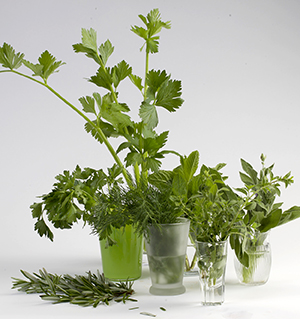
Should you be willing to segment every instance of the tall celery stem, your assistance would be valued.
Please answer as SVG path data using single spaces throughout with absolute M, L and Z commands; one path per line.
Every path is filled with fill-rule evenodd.
M 8 72 L 12 72 L 19 75 L 31 80 L 45 87 L 49 90 L 57 97 L 61 100 L 71 108 L 78 114 L 83 118 L 96 130 L 103 142 L 106 146 L 117 164 L 119 166 L 122 168 L 122 173 L 129 187 L 132 187 L 132 183 L 123 164 L 112 146 L 109 142 L 102 130 L 96 125 L 85 115 L 76 107 L 62 96 L 45 82 L 40 81 L 32 77 L 17 71 L 13 70 L 6 71 Z M 116 98 L 116 94 L 113 94 L 114 98 Z
M 147 45 L 146 47 L 146 56 L 145 67 L 145 71 L 144 88 L 144 101 L 146 100 L 147 88 L 147 77 L 149 70 L 149 50 Z

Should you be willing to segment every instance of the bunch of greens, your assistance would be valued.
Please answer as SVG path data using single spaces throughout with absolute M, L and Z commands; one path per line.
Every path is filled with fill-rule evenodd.
M 260 158 L 262 167 L 259 173 L 250 164 L 241 158 L 241 165 L 243 170 L 240 174 L 241 181 L 244 183 L 244 187 L 235 189 L 241 193 L 244 203 L 243 217 L 241 221 L 243 225 L 241 236 L 233 233 L 230 238 L 230 244 L 238 259 L 244 266 L 248 267 L 250 262 L 246 247 L 258 245 L 260 244 L 259 238 L 263 238 L 260 234 L 268 231 L 273 228 L 277 227 L 300 217 L 300 206 L 294 206 L 283 212 L 281 207 L 283 203 L 275 203 L 276 198 L 281 195 L 280 187 L 282 183 L 286 188 L 293 183 L 293 178 L 290 171 L 283 176 L 275 176 L 273 172 L 274 164 L 268 167 L 265 166 L 266 157 L 262 154 Z
M 184 214 L 184 207 L 179 205 L 176 201 L 173 201 L 172 192 L 172 188 L 165 189 L 160 189 L 152 185 L 142 182 L 138 187 L 128 188 L 118 184 L 108 190 L 108 192 L 103 192 L 98 194 L 98 204 L 94 207 L 91 215 L 89 219 L 94 234 L 99 234 L 100 239 L 107 239 L 109 245 L 113 243 L 112 238 L 109 237 L 112 232 L 112 227 L 120 228 L 126 225 L 131 224 L 135 225 L 136 232 L 140 235 L 148 236 L 148 226 L 153 225 L 159 227 L 160 224 L 171 223 L 175 223 L 180 216 Z
M 199 166 L 199 152 L 195 151 L 186 157 L 182 156 L 180 166 L 176 167 L 173 171 L 160 171 L 151 175 L 149 179 L 153 184 L 160 188 L 171 187 L 172 191 L 172 199 L 178 206 L 182 206 L 186 216 L 191 220 L 190 232 L 194 240 L 209 242 L 225 241 L 231 233 L 236 231 L 235 227 L 238 223 L 242 209 L 241 205 L 242 203 L 239 197 L 229 186 L 224 183 L 227 177 L 222 175 L 220 171 L 226 164 L 220 163 L 214 168 L 212 168 L 202 165 L 198 174 L 196 174 Z
M 58 175 L 54 178 L 58 181 L 53 185 L 53 189 L 50 193 L 40 196 L 42 201 L 37 203 L 33 203 L 30 207 L 32 211 L 32 216 L 37 219 L 35 226 L 35 230 L 42 236 L 46 236 L 53 242 L 53 233 L 46 223 L 45 218 L 52 223 L 55 228 L 66 229 L 70 229 L 74 223 L 81 219 L 85 222 L 90 223 L 91 216 L 93 209 L 98 203 L 99 194 L 102 194 L 107 187 L 112 188 L 117 184 L 121 182 L 120 176 L 121 172 L 121 168 L 116 165 L 109 169 L 107 175 L 102 169 L 98 170 L 87 168 L 82 170 L 78 165 L 72 173 L 66 170 L 61 174 Z
M 44 269 L 39 271 L 39 274 L 34 273 L 30 275 L 28 272 L 21 270 L 21 274 L 28 280 L 13 278 L 13 289 L 18 289 L 19 291 L 23 291 L 29 294 L 38 293 L 43 300 L 47 300 L 53 302 L 54 304 L 63 303 L 70 303 L 85 307 L 90 306 L 96 307 L 100 304 L 104 304 L 109 305 L 109 302 L 113 300 L 116 302 L 137 301 L 129 297 L 135 292 L 132 288 L 132 282 L 126 282 L 114 283 L 105 278 L 101 273 L 93 274 L 89 271 L 86 276 L 76 275 L 73 277 L 69 275 L 62 275 L 50 274 Z
M 149 70 L 149 60 L 150 54 L 158 53 L 159 41 L 159 34 L 163 28 L 170 29 L 170 22 L 162 22 L 159 9 L 153 9 L 146 16 L 138 15 L 145 26 L 132 26 L 131 31 L 143 39 L 144 43 L 141 49 L 145 49 L 146 58 L 144 79 L 134 74 L 130 65 L 124 60 L 113 66 L 108 66 L 108 61 L 114 50 L 112 43 L 108 40 L 98 46 L 97 41 L 97 32 L 93 29 L 82 29 L 82 43 L 73 44 L 73 48 L 76 53 L 83 53 L 97 64 L 97 73 L 87 80 L 97 86 L 104 93 L 96 91 L 89 96 L 84 96 L 79 98 L 82 110 L 64 98 L 61 94 L 48 84 L 48 80 L 51 75 L 57 72 L 64 62 L 58 60 L 46 50 L 41 54 L 36 64 L 24 59 L 24 53 L 17 53 L 11 45 L 4 43 L 0 50 L 0 63 L 5 69 L 0 72 L 17 74 L 41 85 L 50 91 L 85 120 L 85 130 L 90 133 L 99 142 L 107 147 L 129 188 L 139 187 L 140 180 L 147 181 L 149 172 L 156 172 L 160 168 L 162 160 L 167 153 L 179 154 L 174 151 L 163 150 L 168 138 L 168 130 L 159 134 L 155 130 L 159 122 L 157 109 L 160 107 L 170 112 L 174 112 L 182 105 L 181 92 L 181 82 L 177 80 L 172 80 L 165 70 Z M 43 212 L 45 212 L 50 222 L 57 228 L 70 228 L 72 224 L 81 218 L 87 220 L 87 214 L 97 203 L 97 186 L 102 187 L 105 179 L 103 172 L 90 169 L 81 170 L 76 167 L 75 174 L 65 172 L 57 177 L 58 181 L 51 193 L 42 196 L 43 203 L 36 203 L 32 205 L 33 217 L 38 219 L 35 228 L 41 236 L 45 235 L 52 240 L 53 235 L 43 218 Z M 141 121 L 137 122 L 132 120 L 129 114 L 130 109 L 128 105 L 119 99 L 119 89 L 124 79 L 129 79 L 142 97 L 138 113 Z M 113 137 L 121 137 L 122 141 L 115 150 L 108 140 Z M 23 66 L 33 72 L 32 76 L 19 70 Z M 124 157 L 124 162 L 119 158 L 119 153 L 127 149 L 127 153 Z M 132 167 L 134 179 L 130 177 L 127 167 Z M 73 198 L 84 206 L 84 210 L 74 203 Z

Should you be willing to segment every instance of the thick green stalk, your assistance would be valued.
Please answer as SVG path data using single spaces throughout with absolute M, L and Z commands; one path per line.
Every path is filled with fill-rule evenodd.
M 117 164 L 119 166 L 122 168 L 122 172 L 125 179 L 129 187 L 132 187 L 132 183 L 123 164 L 112 146 L 109 142 L 102 130 L 97 126 L 83 113 L 76 107 L 62 96 L 45 82 L 45 83 L 42 82 L 34 78 L 27 75 L 14 70 L 11 70 L 6 72 L 12 72 L 31 80 L 45 87 L 49 90 L 57 97 L 61 100 L 71 108 L 78 114 L 88 122 L 95 129 L 106 146 Z

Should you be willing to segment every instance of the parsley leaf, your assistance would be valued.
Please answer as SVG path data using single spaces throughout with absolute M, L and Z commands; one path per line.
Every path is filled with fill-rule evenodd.
M 105 43 L 100 45 L 99 50 L 104 66 L 105 66 L 109 57 L 110 57 L 114 50 L 114 48 L 109 40 L 108 39 Z
M 39 219 L 35 224 L 34 230 L 38 232 L 38 233 L 41 237 L 44 236 L 48 237 L 52 242 L 53 240 L 53 234 L 50 229 L 46 224 L 44 220 L 45 219 Z
M 115 88 L 117 88 L 117 87 L 121 81 L 131 74 L 132 70 L 132 68 L 123 60 L 116 66 L 113 67 L 111 73 L 112 71 L 112 77 Z
M 158 116 L 157 111 L 155 105 L 149 103 L 145 101 L 143 101 L 140 108 L 139 113 L 139 115 L 143 121 L 147 126 L 151 129 L 155 128 L 158 124 Z
M 97 115 L 95 111 L 95 102 L 93 98 L 89 96 L 85 96 L 87 97 L 83 97 L 79 98 L 79 100 L 83 107 L 83 110 L 88 113 L 92 113 Z
M 22 64 L 24 54 L 19 52 L 20 53 L 15 53 L 15 51 L 12 46 L 6 43 L 5 42 L 1 48 L 0 46 L 0 62 L 4 68 L 5 67 L 11 69 L 11 70 L 19 68 Z
M 46 83 L 49 76 L 54 73 L 59 71 L 57 69 L 61 66 L 65 64 L 64 62 L 55 60 L 57 59 L 46 50 L 41 55 L 38 60 L 39 64 L 34 64 L 28 61 L 24 60 L 23 59 L 23 64 L 34 72 L 32 76 L 40 76 L 44 81 Z
M 158 51 L 159 40 L 159 36 L 155 36 L 156 34 L 160 32 L 162 28 L 170 29 L 171 25 L 170 21 L 165 22 L 161 21 L 161 16 L 158 9 L 154 9 L 149 12 L 146 17 L 142 15 L 139 15 L 139 17 L 143 22 L 145 24 L 146 28 L 136 26 L 132 26 L 131 31 L 132 31 L 139 36 L 145 40 L 145 44 L 141 47 L 141 51 L 146 44 L 146 52 L 149 53 L 157 53 Z

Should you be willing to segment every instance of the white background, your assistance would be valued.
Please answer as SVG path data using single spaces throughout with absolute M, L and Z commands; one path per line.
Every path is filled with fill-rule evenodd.
M 182 80 L 184 105 L 175 113 L 160 112 L 159 131 L 170 130 L 167 147 L 186 155 L 197 148 L 201 155 L 201 162 L 213 167 L 220 162 L 228 163 L 224 170 L 232 187 L 239 187 L 240 158 L 247 160 L 258 170 L 260 166 L 260 153 L 267 155 L 267 164 L 276 163 L 274 172 L 280 176 L 291 170 L 296 183 L 282 193 L 281 199 L 286 209 L 294 205 L 300 205 L 299 126 L 300 110 L 300 2 L 296 0 L 193 0 L 181 1 L 175 0 L 153 1 L 133 0 L 123 1 L 65 0 L 33 1 L 10 0 L 0 2 L 0 45 L 6 42 L 25 54 L 25 58 L 35 63 L 41 52 L 47 49 L 58 59 L 67 63 L 58 73 L 50 77 L 49 83 L 71 102 L 79 106 L 78 98 L 96 92 L 98 88 L 84 79 L 96 73 L 96 65 L 82 54 L 74 54 L 72 45 L 81 41 L 81 28 L 93 28 L 97 30 L 99 44 L 110 38 L 116 50 L 110 60 L 110 66 L 124 59 L 133 67 L 133 73 L 144 76 L 144 54 L 139 51 L 143 41 L 130 31 L 130 25 L 141 24 L 138 14 L 146 15 L 152 8 L 159 8 L 164 21 L 171 20 L 172 28 L 161 33 L 160 53 L 151 56 L 150 68 L 167 70 L 173 78 Z M 91 316 L 140 318 L 139 312 L 134 313 L 127 310 L 131 305 L 118 305 L 88 309 L 65 305 L 52 306 L 35 296 L 27 296 L 11 290 L 11 276 L 20 277 L 19 268 L 32 272 L 44 267 L 50 272 L 75 274 L 100 268 L 100 256 L 97 238 L 89 235 L 90 230 L 79 224 L 69 231 L 56 231 L 54 244 L 33 232 L 33 223 L 29 207 L 39 195 L 49 192 L 54 182 L 54 177 L 65 169 L 73 170 L 78 163 L 81 167 L 106 168 L 114 163 L 107 150 L 84 131 L 82 119 L 43 87 L 15 75 L 5 73 L 0 75 L 0 144 L 1 184 L 0 188 L 1 210 L 0 255 L 0 313 L 5 318 L 19 318 L 30 314 L 31 318 Z M 179 307 L 186 316 L 214 318 L 281 318 L 300 314 L 299 299 L 299 233 L 300 219 L 272 231 L 273 266 L 270 279 L 266 286 L 247 289 L 238 285 L 233 271 L 231 251 L 229 252 L 226 302 L 222 307 L 211 310 L 198 306 L 198 281 L 187 281 L 186 295 L 170 298 L 153 297 L 148 294 L 149 281 L 146 272 L 141 283 L 135 284 L 142 311 L 156 312 L 158 318 L 182 318 Z M 141 98 L 129 81 L 121 86 L 120 100 L 128 103 L 135 118 Z M 165 160 L 163 168 L 171 169 L 179 163 L 176 157 L 171 156 Z M 169 309 L 164 313 L 157 310 L 161 305 Z

